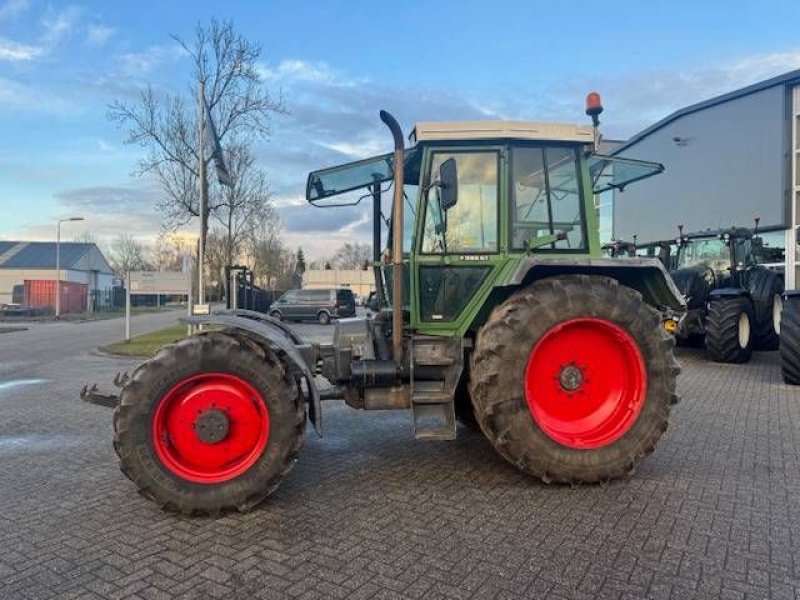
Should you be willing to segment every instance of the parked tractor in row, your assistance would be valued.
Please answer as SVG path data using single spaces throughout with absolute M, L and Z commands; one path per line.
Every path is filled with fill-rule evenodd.
M 736 227 L 715 231 L 708 230 L 685 235 L 681 224 L 677 238 L 641 244 L 634 242 L 614 241 L 604 246 L 607 253 L 616 258 L 639 256 L 657 257 L 667 269 L 687 304 L 687 313 L 675 334 L 679 345 L 705 346 L 710 357 L 717 362 L 741 363 L 749 360 L 753 350 L 778 350 L 784 286 L 782 259 L 776 255 L 776 250 L 765 246 L 758 230 L 758 219 L 753 230 Z
M 761 261 L 763 242 L 756 230 L 734 227 L 725 230 L 684 235 L 682 228 L 676 241 L 677 249 L 675 267 L 670 274 L 686 300 L 688 312 L 678 332 L 679 343 L 704 339 L 707 352 L 712 359 L 719 362 L 741 363 L 749 360 L 753 350 L 777 350 L 779 341 L 780 322 L 784 284 L 783 273 L 765 266 Z
M 457 434 L 456 415 L 475 422 L 497 452 L 516 467 L 545 482 L 592 483 L 627 476 L 642 457 L 652 452 L 668 424 L 671 405 L 677 401 L 673 331 L 686 305 L 661 263 L 653 259 L 602 259 L 593 195 L 663 171 L 661 164 L 597 155 L 599 98 L 592 93 L 587 108 L 595 127 L 527 122 L 418 122 L 406 150 L 399 123 L 387 112 L 379 114 L 394 139 L 394 152 L 310 173 L 306 199 L 317 206 L 372 200 L 374 263 L 378 302 L 375 316 L 337 321 L 332 344 L 307 343 L 282 322 L 249 311 L 227 311 L 185 318 L 192 326 L 215 326 L 162 349 L 124 381 L 114 416 L 114 443 L 122 470 L 143 493 L 166 509 L 189 514 L 251 509 L 271 493 L 293 465 L 302 446 L 307 417 L 322 436 L 322 399 L 340 399 L 358 410 L 410 409 L 417 440 L 453 440 Z M 383 198 L 390 189 L 392 198 L 388 211 Z M 318 387 L 318 375 L 327 380 L 327 388 Z

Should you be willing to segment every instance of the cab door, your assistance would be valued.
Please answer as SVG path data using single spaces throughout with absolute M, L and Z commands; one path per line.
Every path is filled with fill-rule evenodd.
M 448 147 L 429 148 L 424 162 L 424 172 L 413 264 L 415 308 L 412 312 L 415 329 L 424 333 L 450 333 L 464 330 L 474 316 L 483 289 L 489 287 L 490 276 L 504 250 L 501 244 L 501 196 L 505 196 L 501 184 L 505 160 L 503 147 L 483 146 L 478 148 Z M 441 204 L 440 170 L 445 161 L 455 161 L 458 202 L 446 211 Z

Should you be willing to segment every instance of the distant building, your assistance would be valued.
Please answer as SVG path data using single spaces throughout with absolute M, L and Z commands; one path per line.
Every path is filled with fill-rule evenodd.
M 671 239 L 677 235 L 677 224 L 684 224 L 687 233 L 734 226 L 752 227 L 758 213 L 765 244 L 776 249 L 785 249 L 786 287 L 800 286 L 800 255 L 797 251 L 797 234 L 800 229 L 800 69 L 681 109 L 645 129 L 614 150 L 619 156 L 660 162 L 666 167 L 663 174 L 635 183 L 621 192 L 600 199 L 601 221 L 613 211 L 613 230 L 607 232 L 619 240 L 631 241 L 634 235 L 642 242 Z
M 56 242 L 0 241 L 0 304 L 13 302 L 14 287 L 24 285 L 25 280 L 58 280 L 88 285 L 89 294 L 102 296 L 104 301 L 110 302 L 114 279 L 113 269 L 95 243 L 61 242 L 60 247 L 60 273 L 56 273 Z
M 306 271 L 303 275 L 303 283 L 302 287 L 305 289 L 319 289 L 345 287 L 351 289 L 354 293 L 366 298 L 370 292 L 375 290 L 375 277 L 373 269 L 366 270 L 339 270 L 335 269 L 327 270 L 321 270 L 313 269 Z

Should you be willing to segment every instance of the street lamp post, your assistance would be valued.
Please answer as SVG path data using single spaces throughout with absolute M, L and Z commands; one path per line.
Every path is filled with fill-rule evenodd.
M 60 231 L 62 222 L 75 221 L 83 221 L 84 217 L 72 217 L 70 218 L 62 219 L 58 220 L 57 225 L 56 263 L 56 284 L 55 297 L 56 295 L 55 317 L 59 319 L 60 313 Z

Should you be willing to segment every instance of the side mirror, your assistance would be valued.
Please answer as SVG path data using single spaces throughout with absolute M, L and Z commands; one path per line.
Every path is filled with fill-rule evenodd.
M 457 164 L 454 158 L 449 158 L 440 165 L 439 172 L 440 196 L 440 204 L 442 209 L 446 211 L 455 206 L 458 200 Z

